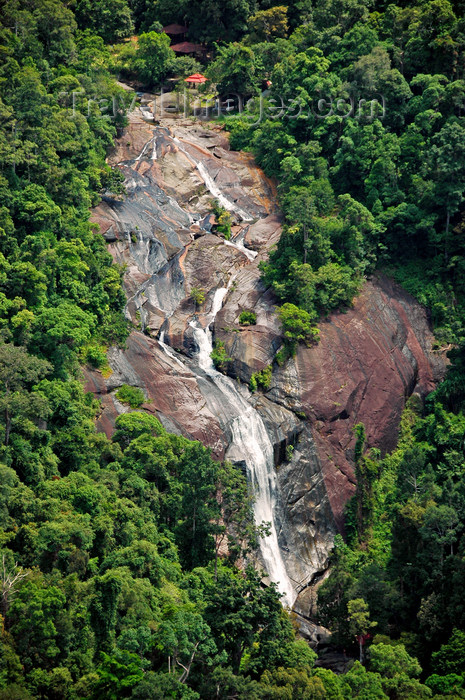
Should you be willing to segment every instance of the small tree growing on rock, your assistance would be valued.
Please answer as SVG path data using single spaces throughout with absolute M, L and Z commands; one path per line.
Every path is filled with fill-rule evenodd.
M 228 363 L 232 361 L 232 358 L 228 356 L 225 346 L 223 342 L 219 340 L 216 340 L 214 346 L 214 347 L 210 355 L 216 369 L 222 373 L 226 373 Z
M 190 295 L 193 300 L 197 309 L 199 307 L 205 302 L 205 298 L 206 298 L 205 292 L 202 288 L 198 288 L 194 287 L 191 291 Z
M 239 320 L 239 324 L 247 326 L 256 324 L 256 315 L 253 311 L 245 310 L 240 313 Z
M 295 353 L 296 347 L 299 342 L 304 342 L 308 345 L 313 342 L 317 342 L 319 338 L 319 330 L 312 326 L 311 317 L 308 312 L 291 303 L 287 303 L 279 308 L 277 312 L 282 324 L 284 338 L 286 343 L 290 350 L 291 354 Z

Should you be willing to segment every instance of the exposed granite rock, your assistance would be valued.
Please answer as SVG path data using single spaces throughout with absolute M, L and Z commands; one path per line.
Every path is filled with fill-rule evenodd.
M 274 310 L 276 299 L 260 280 L 258 265 L 279 238 L 281 221 L 275 210 L 273 186 L 254 164 L 250 155 L 231 152 L 224 133 L 166 119 L 156 126 L 147 124 L 136 111 L 111 160 L 120 164 L 126 178 L 128 196 L 122 201 L 109 197 L 92 213 L 116 261 L 126 265 L 127 316 L 145 332 L 132 331 L 125 349 L 110 349 L 109 361 L 113 374 L 105 381 L 99 372 L 88 372 L 88 388 L 103 400 L 97 427 L 111 435 L 117 415 L 128 409 L 115 398 L 115 390 L 124 383 L 143 388 L 148 401 L 142 407 L 158 416 L 167 428 L 209 445 L 217 458 L 235 457 L 230 448 L 232 413 L 218 388 L 191 358 L 197 353 L 191 322 L 195 319 L 205 328 L 210 322 L 215 289 L 229 287 L 223 305 L 214 322 L 214 337 L 224 343 L 240 391 L 261 415 L 274 447 L 279 495 L 276 516 L 278 539 L 287 570 L 300 594 L 294 607 L 311 636 L 325 635 L 312 624 L 315 584 L 324 577 L 335 531 L 342 526 L 343 507 L 354 490 L 353 455 L 353 426 L 359 421 L 365 423 L 368 445 L 387 451 L 396 444 L 400 414 L 408 396 L 415 390 L 425 396 L 444 372 L 444 358 L 432 352 L 432 336 L 424 309 L 392 282 L 380 276 L 367 283 L 352 308 L 321 321 L 321 342 L 313 348 L 299 347 L 297 356 L 275 370 L 269 392 L 251 396 L 245 386 L 252 374 L 271 364 L 282 342 L 279 323 Z M 227 243 L 213 233 L 208 213 L 212 197 L 223 196 L 234 217 L 234 239 Z M 256 326 L 240 326 L 239 315 L 244 309 L 256 313 Z M 189 295 L 195 286 L 206 292 L 206 302 L 198 309 Z M 294 445 L 291 461 L 287 462 L 286 446 Z M 182 351 L 182 361 L 169 347 Z
M 341 529 L 343 508 L 354 489 L 353 451 L 355 442 L 353 426 L 361 421 L 365 424 L 368 447 L 377 447 L 384 453 L 395 448 L 401 413 L 408 397 L 415 391 L 424 397 L 442 376 L 445 368 L 444 357 L 432 350 L 434 338 L 430 330 L 426 311 L 408 294 L 384 276 L 378 276 L 367 283 L 351 309 L 333 314 L 320 324 L 320 342 L 313 348 L 300 346 L 296 357 L 275 371 L 268 397 L 307 417 L 311 424 L 328 494 L 336 521 Z
M 237 270 L 248 261 L 244 252 L 212 235 L 203 227 L 206 213 L 215 197 L 225 197 L 235 220 L 251 222 L 268 215 L 273 207 L 273 186 L 253 163 L 250 155 L 226 151 L 227 141 L 225 135 L 195 127 L 187 128 L 174 122 L 169 127 L 148 125 L 133 112 L 128 132 L 119 141 L 112 159 L 123 158 L 120 167 L 125 177 L 127 196 L 122 199 L 108 197 L 92 212 L 92 221 L 98 224 L 109 245 L 109 249 L 116 262 L 125 265 L 124 285 L 128 299 L 127 314 L 132 321 L 153 333 L 158 331 L 161 325 L 159 316 L 171 316 L 189 295 L 192 287 L 204 287 L 206 291 L 226 283 Z M 221 146 L 221 158 L 212 154 L 211 149 L 217 150 Z M 178 319 L 174 324 L 179 329 L 185 321 Z
M 245 236 L 246 242 L 251 230 L 259 230 L 261 243 L 257 257 L 246 267 L 239 271 L 221 309 L 216 318 L 214 326 L 215 338 L 224 343 L 227 353 L 233 360 L 230 371 L 232 375 L 248 382 L 253 374 L 270 364 L 282 344 L 282 340 L 280 323 L 275 311 L 276 298 L 270 289 L 266 289 L 261 280 L 258 265 L 266 256 L 271 247 L 278 242 L 281 231 L 280 218 L 275 215 L 270 215 L 251 226 Z M 252 311 L 256 314 L 256 324 L 252 326 L 242 326 L 239 322 L 240 313 L 245 310 Z
M 279 239 L 281 231 L 281 216 L 274 212 L 264 219 L 262 219 L 251 225 L 246 232 L 244 240 L 247 246 L 253 250 L 263 252 L 263 249 L 269 250 L 270 246 L 275 244 Z
M 88 372 L 88 387 L 102 398 L 102 411 L 97 426 L 111 435 L 116 416 L 124 409 L 115 398 L 114 390 L 123 383 L 143 387 L 149 400 L 143 409 L 155 412 L 167 427 L 200 441 L 211 447 L 216 458 L 222 458 L 231 436 L 229 425 L 232 419 L 218 391 L 200 371 L 195 372 L 168 354 L 154 338 L 161 333 L 168 344 L 188 357 L 197 352 L 190 323 L 195 316 L 204 326 L 208 323 L 215 289 L 226 286 L 250 262 L 244 249 L 209 232 L 207 215 L 213 196 L 225 197 L 235 221 L 234 232 L 238 237 L 262 218 L 266 219 L 274 207 L 274 187 L 255 165 L 250 155 L 230 152 L 228 139 L 223 133 L 172 120 L 157 125 L 147 124 L 137 110 L 131 114 L 129 127 L 118 143 L 109 162 L 119 165 L 125 176 L 127 196 L 122 199 L 108 197 L 92 212 L 92 220 L 99 225 L 115 261 L 125 266 L 124 286 L 128 298 L 126 316 L 146 333 L 132 331 L 125 350 L 111 349 L 108 355 L 113 374 L 105 381 L 99 372 Z M 198 310 L 189 294 L 194 287 L 204 289 L 207 300 Z
M 148 401 L 143 405 L 143 409 L 156 415 L 168 430 L 202 442 L 211 448 L 219 460 L 224 456 L 227 440 L 216 416 L 209 408 L 201 392 L 196 375 L 185 366 L 165 353 L 156 340 L 150 338 L 139 332 L 132 332 L 129 338 L 125 350 L 112 348 L 107 356 L 113 371 L 111 375 L 106 381 L 99 372 L 87 372 L 88 390 L 92 390 L 102 402 L 102 410 L 97 422 L 97 427 L 110 436 L 114 429 L 114 421 L 122 411 L 112 392 L 123 384 L 140 387 L 145 391 Z
M 353 426 L 362 421 L 366 429 L 368 447 L 377 447 L 384 453 L 393 449 L 396 444 L 401 413 L 408 397 L 415 391 L 424 397 L 443 376 L 446 364 L 444 355 L 432 350 L 434 339 L 425 309 L 400 287 L 384 276 L 379 275 L 366 284 L 351 309 L 333 314 L 320 323 L 320 342 L 314 347 L 299 346 L 296 358 L 289 360 L 283 368 L 275 368 L 271 388 L 266 395 L 271 401 L 279 403 L 310 421 L 334 516 L 339 528 L 343 526 L 343 507 L 354 491 L 353 449 L 355 441 Z M 240 273 L 238 288 L 228 296 L 215 324 L 215 333 L 225 344 L 229 356 L 233 358 L 232 372 L 245 381 L 270 363 L 281 342 L 278 320 L 272 310 L 274 299 L 270 291 L 264 289 L 259 280 L 256 265 L 252 264 Z M 240 310 L 251 309 L 257 314 L 257 326 L 241 327 L 238 323 Z
M 294 450 L 290 461 L 283 461 L 278 467 L 277 473 L 280 492 L 280 524 L 279 539 L 283 542 L 284 558 L 288 571 L 292 571 L 292 578 L 298 591 L 304 591 L 327 569 L 329 552 L 333 541 L 335 526 L 323 476 L 319 456 L 310 427 L 307 423 L 295 440 Z

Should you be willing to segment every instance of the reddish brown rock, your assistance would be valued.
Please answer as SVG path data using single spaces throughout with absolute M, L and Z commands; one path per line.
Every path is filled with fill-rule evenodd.
M 314 347 L 299 346 L 296 358 L 288 361 L 284 368 L 275 368 L 271 388 L 266 397 L 309 419 L 333 513 L 338 525 L 342 530 L 344 506 L 354 491 L 355 483 L 353 464 L 354 425 L 362 421 L 366 427 L 367 447 L 378 447 L 384 454 L 396 446 L 401 413 L 407 399 L 414 391 L 425 397 L 442 377 L 445 369 L 445 356 L 432 350 L 434 340 L 426 310 L 396 284 L 381 275 L 366 283 L 351 309 L 333 314 L 320 322 L 320 342 Z M 232 357 L 231 372 L 245 381 L 249 381 L 252 374 L 269 365 L 281 343 L 280 326 L 274 310 L 275 298 L 260 282 L 256 260 L 236 276 L 237 286 L 228 295 L 215 323 L 215 336 L 225 343 L 228 356 Z M 258 319 L 256 325 L 246 327 L 239 325 L 239 315 L 242 310 L 252 310 Z
M 368 447 L 377 447 L 384 453 L 393 449 L 396 444 L 401 413 L 409 396 L 415 391 L 423 396 L 430 392 L 443 374 L 445 366 L 444 357 L 432 350 L 434 338 L 430 330 L 426 311 L 414 299 L 386 277 L 380 276 L 367 283 L 351 309 L 333 314 L 320 324 L 320 342 L 313 348 L 299 347 L 296 358 L 275 372 L 269 397 L 308 417 L 320 458 L 327 490 L 336 521 L 341 528 L 343 507 L 354 490 L 353 450 L 355 441 L 352 426 L 361 422 L 365 425 Z
M 321 342 L 313 348 L 299 347 L 296 357 L 274 371 L 270 391 L 250 397 L 242 383 L 248 383 L 252 374 L 271 364 L 282 342 L 273 293 L 262 285 L 258 264 L 280 237 L 280 218 L 275 209 L 275 190 L 247 154 L 229 152 L 225 135 L 187 123 L 165 122 L 155 128 L 133 114 L 128 132 L 121 139 L 112 161 L 125 159 L 121 166 L 126 178 L 128 195 L 122 202 L 109 198 L 94 211 L 93 220 L 99 224 L 115 260 L 126 265 L 127 316 L 152 336 L 159 334 L 160 341 L 133 330 L 125 350 L 111 348 L 108 361 L 114 373 L 106 380 L 97 372 L 88 373 L 88 388 L 103 400 L 98 426 L 110 436 L 117 415 L 128 409 L 115 398 L 116 389 L 124 383 L 143 388 L 148 401 L 143 408 L 156 414 L 168 429 L 209 444 L 215 456 L 222 459 L 230 443 L 236 408 L 224 401 L 224 394 L 191 359 L 197 350 L 190 323 L 195 319 L 205 327 L 210 323 L 215 289 L 230 287 L 214 323 L 214 338 L 223 341 L 240 391 L 262 416 L 279 462 L 283 462 L 278 471 L 279 498 L 275 509 L 283 555 L 297 591 L 305 590 L 324 573 L 337 524 L 341 529 L 343 508 L 354 489 L 353 454 L 354 443 L 353 426 L 359 422 L 365 423 L 368 446 L 386 451 L 395 447 L 401 412 L 409 395 L 415 390 L 423 396 L 432 389 L 444 370 L 444 358 L 432 351 L 433 339 L 425 310 L 392 282 L 381 276 L 368 282 L 350 310 L 332 315 L 320 323 Z M 226 242 L 211 233 L 204 222 L 218 189 L 233 210 L 235 240 Z M 254 311 L 257 324 L 246 327 L 238 322 L 242 310 Z M 204 289 L 206 301 L 197 309 L 190 296 L 193 287 Z M 161 343 L 162 338 L 184 353 L 183 364 Z M 285 448 L 292 442 L 295 448 L 290 462 Z
M 104 431 L 109 437 L 113 433 L 115 420 L 120 413 L 129 410 L 117 401 L 114 391 L 124 383 L 143 388 L 148 401 L 143 406 L 144 410 L 154 413 L 171 432 L 177 432 L 211 447 L 214 454 L 218 459 L 222 459 L 227 444 L 224 434 L 215 415 L 210 411 L 198 386 L 198 379 L 185 365 L 181 365 L 163 351 L 157 341 L 137 332 L 132 332 L 124 350 L 114 348 L 109 351 L 109 361 L 113 371 L 110 377 L 105 380 L 99 372 L 86 371 L 87 384 L 86 389 L 93 392 L 102 401 L 102 409 L 97 422 L 97 429 Z

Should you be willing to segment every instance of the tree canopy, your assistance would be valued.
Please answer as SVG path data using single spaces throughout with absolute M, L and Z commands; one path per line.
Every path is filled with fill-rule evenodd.
M 0 65 L 0 699 L 183 698 L 189 700 L 295 698 L 404 700 L 465 697 L 465 615 L 463 603 L 465 510 L 465 370 L 464 349 L 465 41 L 463 0 L 406 0 L 398 4 L 360 0 L 301 0 L 284 5 L 262 0 L 75 0 L 7 0 L 1 3 Z M 260 536 L 251 516 L 252 500 L 242 473 L 230 463 L 218 464 L 201 444 L 170 433 L 145 409 L 143 391 L 124 384 L 118 392 L 128 411 L 118 418 L 112 439 L 95 431 L 99 403 L 82 389 L 81 365 L 106 370 L 108 344 L 122 345 L 127 336 L 120 268 L 89 221 L 89 210 L 105 194 L 124 194 L 122 173 L 105 162 L 115 137 L 125 127 L 127 94 L 115 80 L 117 74 L 158 90 L 169 76 L 182 78 L 201 69 L 221 93 L 239 93 L 248 104 L 244 112 L 223 118 L 233 148 L 247 149 L 276 184 L 285 225 L 279 243 L 260 265 L 263 283 L 273 290 L 285 345 L 275 360 L 284 364 L 301 344 L 318 343 L 318 319 L 350 304 L 376 268 L 391 274 L 430 311 L 438 350 L 452 347 L 447 378 L 423 404 L 413 396 L 403 415 L 397 449 L 388 455 L 366 450 L 364 425 L 356 425 L 356 492 L 345 513 L 345 539 L 336 537 L 329 576 L 319 589 L 317 621 L 331 628 L 333 645 L 360 659 L 339 675 L 316 665 L 316 654 L 298 635 L 273 586 L 263 586 L 261 573 L 247 564 Z M 203 65 L 192 58 L 176 58 L 162 27 L 175 21 L 186 25 L 188 41 L 205 44 Z M 270 389 L 272 365 L 253 375 L 252 388 Z M 230 359 L 220 342 L 212 354 L 217 366 L 227 372 Z M 230 236 L 231 220 L 218 210 L 222 235 Z M 201 307 L 205 290 L 193 289 L 192 300 Z

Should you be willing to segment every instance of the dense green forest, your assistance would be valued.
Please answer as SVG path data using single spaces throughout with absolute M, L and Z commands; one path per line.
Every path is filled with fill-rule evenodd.
M 1 3 L 0 74 L 0 463 L 0 698 L 7 700 L 100 698 L 218 698 L 307 700 L 465 698 L 465 532 L 465 387 L 464 222 L 461 211 L 465 187 L 465 26 L 462 3 L 439 0 L 393 4 L 363 0 L 303 0 L 282 7 L 265 0 L 75 0 L 13 0 Z M 105 191 L 124 195 L 120 174 L 105 164 L 105 156 L 125 122 L 125 94 L 113 80 L 118 73 L 151 87 L 174 75 L 184 76 L 200 67 L 222 91 L 258 96 L 266 79 L 272 87 L 244 113 L 225 119 L 233 147 L 250 149 L 267 174 L 277 179 L 285 224 L 283 237 L 261 272 L 282 303 L 280 314 L 290 354 L 298 341 L 315 341 L 318 317 L 351 302 L 367 275 L 377 267 L 389 272 L 430 309 L 439 345 L 453 343 L 449 376 L 424 405 L 412 398 L 404 414 L 398 449 L 387 457 L 365 450 L 363 425 L 357 426 L 357 493 L 347 510 L 345 541 L 337 537 L 331 575 L 319 592 L 320 621 L 331 628 L 335 645 L 358 655 L 356 636 L 371 634 L 364 661 L 340 676 L 315 666 L 316 655 L 296 634 L 274 588 L 263 588 L 255 570 L 236 565 L 258 545 L 244 476 L 230 465 L 215 463 L 204 446 L 167 433 L 155 418 L 137 411 L 119 417 L 112 441 L 94 430 L 98 402 L 84 392 L 79 367 L 85 363 L 105 371 L 107 343 L 124 344 L 128 331 L 123 316 L 122 270 L 112 263 L 103 239 L 89 224 L 89 210 Z M 206 44 L 210 57 L 203 68 L 192 58 L 175 58 L 161 26 L 176 21 L 188 24 L 188 39 Z M 385 96 L 385 115 L 368 101 Z M 350 98 L 357 108 L 347 117 Z M 139 42 L 123 41 L 136 33 Z

